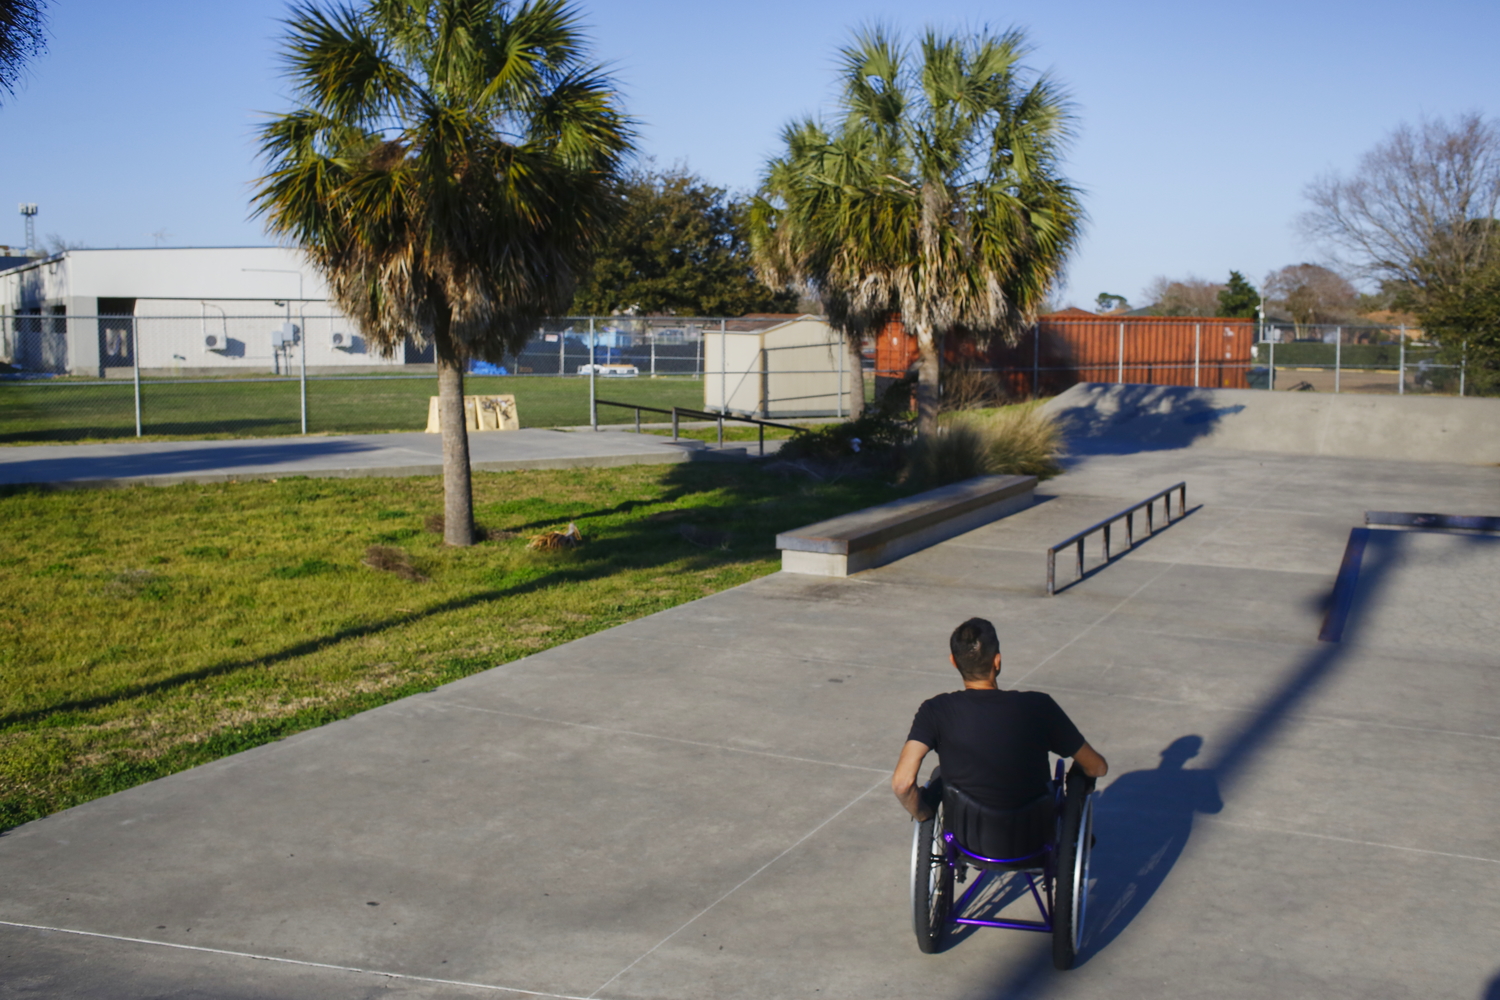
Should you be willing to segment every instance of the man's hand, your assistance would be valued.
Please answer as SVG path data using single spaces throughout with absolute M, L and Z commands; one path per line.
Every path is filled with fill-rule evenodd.
M 892 780 L 892 790 L 898 800 L 917 821 L 925 821 L 934 815 L 924 802 L 917 779 L 921 764 L 930 748 L 919 741 L 909 740 L 903 746 Z
M 1108 762 L 1086 742 L 1073 756 L 1076 764 L 1088 777 L 1096 779 L 1105 776 L 1108 772 Z

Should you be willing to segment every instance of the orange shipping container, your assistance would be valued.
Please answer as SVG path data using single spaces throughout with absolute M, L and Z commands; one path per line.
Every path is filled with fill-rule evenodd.
M 944 366 L 963 365 L 993 370 L 1011 395 L 1055 394 L 1078 382 L 1114 382 L 1230 388 L 1248 388 L 1255 332 L 1253 320 L 1206 317 L 1101 317 L 1081 310 L 1045 315 L 1011 347 L 997 337 L 987 347 L 969 338 L 950 337 L 944 347 Z M 899 317 L 892 316 L 877 335 L 875 364 L 877 380 L 898 378 L 917 364 L 916 339 L 907 334 Z

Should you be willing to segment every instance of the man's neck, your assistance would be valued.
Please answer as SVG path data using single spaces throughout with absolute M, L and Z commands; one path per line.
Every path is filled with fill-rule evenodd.
M 989 679 L 987 680 L 964 680 L 964 686 L 965 690 L 998 690 L 998 685 L 995 679 Z

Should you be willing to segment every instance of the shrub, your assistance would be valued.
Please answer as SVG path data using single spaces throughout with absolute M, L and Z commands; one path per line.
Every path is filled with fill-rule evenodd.
M 910 481 L 937 486 L 983 475 L 1000 474 L 1034 475 L 1044 479 L 1060 473 L 1061 436 L 1055 421 L 1035 406 L 1016 406 L 985 414 L 970 412 L 952 415 L 935 434 L 918 440 L 907 449 L 904 475 Z

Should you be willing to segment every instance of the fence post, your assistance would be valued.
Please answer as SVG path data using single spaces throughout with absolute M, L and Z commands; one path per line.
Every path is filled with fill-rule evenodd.
M 1336 394 L 1340 392 L 1341 376 L 1341 362 L 1342 328 L 1336 326 L 1335 357 L 1335 378 L 1334 391 Z
M 1033 344 L 1032 397 L 1036 397 L 1039 391 L 1039 367 L 1040 323 L 1035 323 L 1032 328 Z
M 672 439 L 675 443 L 679 438 L 679 417 L 678 408 L 674 405 L 671 412 L 672 424 Z
M 1118 345 L 1117 384 L 1123 384 L 1124 352 L 1124 340 L 1125 324 L 1121 321 L 1118 326 Z
M 1267 342 L 1268 350 L 1268 391 L 1274 391 L 1274 384 L 1275 372 L 1274 357 L 1275 339 L 1272 339 Z
M 302 435 L 307 435 L 308 431 L 307 394 L 307 369 L 306 346 L 307 339 L 306 318 L 299 313 L 301 323 L 297 332 L 300 344 L 300 393 L 301 431 Z
M 1400 329 L 1399 356 L 1398 367 L 1398 395 L 1404 395 L 1404 380 L 1406 337 L 1404 325 Z
M 727 411 L 727 333 L 725 321 L 721 319 L 720 323 L 721 357 L 721 385 L 720 412 Z
M 1195 324 L 1195 343 L 1194 366 L 1194 386 L 1199 388 L 1200 384 L 1201 348 L 1201 324 Z
M 1467 340 L 1464 340 L 1462 346 L 1460 371 L 1459 396 L 1462 398 L 1465 394 L 1467 347 Z
M 650 344 L 650 374 L 652 378 L 656 378 L 656 338 L 655 331 L 648 331 L 647 334 Z
M 589 341 L 590 345 L 589 358 L 589 387 L 590 421 L 592 430 L 598 431 L 596 385 L 597 363 L 596 355 L 597 351 L 595 317 L 589 317 Z
M 839 334 L 839 343 L 837 348 L 838 358 L 838 376 L 836 394 L 837 417 L 842 421 L 844 414 L 844 358 L 847 350 L 846 335 L 842 330 Z
M 566 360 L 565 356 L 566 336 L 566 331 L 559 331 L 559 362 L 558 375 L 563 376 L 566 372 Z
M 139 318 L 132 318 L 131 323 L 132 357 L 133 367 L 135 425 L 137 438 L 143 437 L 140 372 L 140 349 L 138 332 L 139 328 Z
M 760 351 L 760 376 L 761 392 L 760 407 L 761 417 L 764 419 L 769 417 L 769 357 L 767 350 L 763 345 Z

